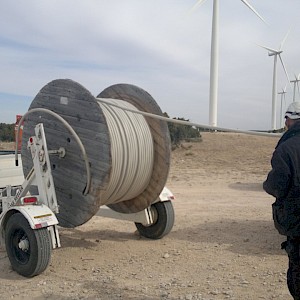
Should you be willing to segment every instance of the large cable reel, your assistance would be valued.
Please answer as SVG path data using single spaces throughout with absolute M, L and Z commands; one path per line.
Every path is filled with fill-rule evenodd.
M 74 227 L 83 224 L 96 214 L 101 205 L 107 205 L 116 212 L 129 213 L 138 212 L 146 208 L 156 201 L 167 180 L 170 164 L 170 139 L 167 122 L 148 117 L 137 117 L 124 111 L 114 109 L 107 104 L 101 103 L 101 99 L 105 99 L 121 106 L 133 108 L 153 114 L 162 115 L 162 111 L 150 94 L 137 86 L 126 84 L 118 84 L 108 87 L 95 98 L 88 90 L 76 82 L 66 79 L 58 79 L 49 83 L 41 89 L 32 102 L 29 109 L 40 108 L 51 110 L 67 121 L 79 137 L 85 148 L 90 165 L 91 177 L 91 184 L 85 196 L 87 178 L 85 165 L 80 148 L 68 129 L 49 113 L 37 111 L 29 114 L 25 119 L 21 152 L 24 175 L 26 176 L 32 167 L 32 160 L 26 148 L 28 138 L 33 135 L 35 124 L 43 122 L 49 149 L 65 148 L 66 154 L 64 158 L 50 155 L 52 173 L 59 205 L 59 212 L 57 216 L 62 227 Z M 114 168 L 120 163 L 121 158 L 120 172 L 114 172 Z M 128 157 L 123 162 L 125 152 Z M 108 193 L 108 188 L 115 191 Z M 113 134 L 117 129 L 122 131 Z

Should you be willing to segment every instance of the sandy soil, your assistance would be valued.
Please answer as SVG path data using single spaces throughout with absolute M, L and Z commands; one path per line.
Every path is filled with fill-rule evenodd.
M 291 299 L 286 286 L 287 257 L 280 247 L 280 243 L 285 239 L 274 230 L 271 212 L 272 198 L 263 191 L 262 184 L 270 167 L 270 157 L 279 138 L 250 136 L 228 133 L 204 133 L 202 143 L 187 143 L 172 153 L 172 166 L 167 186 L 172 190 L 176 197 L 173 203 L 175 209 L 176 219 L 172 232 L 160 240 L 150 240 L 141 237 L 136 233 L 134 223 L 107 219 L 96 216 L 83 226 L 73 229 L 60 229 L 62 248 L 53 251 L 51 264 L 43 274 L 29 279 L 21 277 L 12 270 L 5 251 L 0 249 L 0 299 L 167 299 L 199 300 L 234 299 L 238 300 L 247 299 Z

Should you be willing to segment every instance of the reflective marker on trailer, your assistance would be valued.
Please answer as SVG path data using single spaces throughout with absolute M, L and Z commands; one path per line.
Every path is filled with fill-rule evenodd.
M 43 218 L 52 217 L 52 214 L 48 213 L 50 214 L 38 215 L 40 216 L 34 216 L 35 219 Z
M 35 224 L 35 229 L 39 229 L 44 227 L 48 227 L 48 223 L 46 222 L 43 223 Z
M 51 225 L 48 224 L 54 224 L 52 223 L 53 221 L 53 215 L 51 214 L 46 214 L 42 215 L 34 216 L 35 221 L 40 222 L 37 224 L 35 224 L 35 228 L 38 229 L 43 227 L 47 227 Z

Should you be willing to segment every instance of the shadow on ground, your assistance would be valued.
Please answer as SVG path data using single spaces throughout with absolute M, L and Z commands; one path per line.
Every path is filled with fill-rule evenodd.
M 224 245 L 229 245 L 229 250 L 237 254 L 250 255 L 257 255 L 261 256 L 268 255 L 286 255 L 280 248 L 280 244 L 285 240 L 284 236 L 279 235 L 273 225 L 273 221 L 257 220 L 244 220 L 240 221 L 229 219 L 224 219 L 219 221 L 202 223 L 188 227 L 176 229 L 176 225 L 171 232 L 160 241 L 165 244 L 169 240 L 180 240 L 194 244 L 201 243 Z M 117 224 L 115 231 L 111 229 L 103 230 L 82 231 L 79 229 L 74 229 L 65 231 L 61 233 L 61 239 L 63 247 L 96 247 L 102 241 L 113 241 L 118 242 L 135 241 L 138 243 L 144 241 L 151 242 L 151 240 L 141 237 L 135 233 L 135 227 L 130 231 L 123 232 Z M 159 242 L 160 240 L 155 241 L 155 243 Z
M 285 240 L 285 237 L 278 234 L 274 226 L 272 221 L 257 220 L 259 221 L 251 220 L 239 221 L 227 219 L 215 222 L 208 222 L 200 224 L 199 225 L 182 229 L 174 230 L 170 234 L 170 239 L 181 239 L 193 243 L 198 243 L 225 244 L 229 245 L 229 250 L 235 253 L 246 255 L 276 255 L 285 254 L 280 248 L 281 242 Z
M 230 184 L 229 183 L 228 187 L 235 190 L 248 191 L 259 191 L 264 192 L 263 185 L 263 183 L 247 183 L 238 182 Z
M 130 240 L 138 240 L 142 238 L 139 235 L 135 234 L 135 230 L 134 227 L 132 232 L 128 231 L 124 232 L 122 229 L 122 231 L 107 229 L 103 230 L 89 230 L 91 231 L 85 230 L 83 231 L 79 229 L 75 228 L 76 229 L 64 230 L 60 232 L 60 236 L 62 247 L 81 247 L 88 248 L 97 246 L 99 242 L 103 241 L 107 241 L 124 242 Z

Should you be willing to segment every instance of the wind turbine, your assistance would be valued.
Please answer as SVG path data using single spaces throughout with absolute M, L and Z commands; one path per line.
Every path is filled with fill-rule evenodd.
M 212 25 L 211 48 L 210 74 L 210 80 L 209 113 L 209 126 L 217 126 L 217 110 L 218 88 L 218 75 L 219 53 L 219 0 L 213 0 L 213 10 Z M 253 7 L 245 0 L 239 0 L 242 2 L 251 10 L 263 21 L 266 22 Z M 191 11 L 195 10 L 198 7 L 207 0 L 198 0 L 192 8 Z
M 278 50 L 274 49 L 264 46 L 258 45 L 261 47 L 267 50 L 268 50 L 268 55 L 270 56 L 274 56 L 273 78 L 272 97 L 272 112 L 271 125 L 271 129 L 274 130 L 276 129 L 276 99 L 277 93 L 276 95 L 277 87 L 277 58 L 279 57 L 280 60 L 285 73 L 288 81 L 290 84 L 290 81 L 286 68 L 282 59 L 281 54 L 283 51 L 282 49 L 285 42 L 290 31 L 288 31 L 288 32 L 281 43 L 279 48 Z
M 281 92 L 279 92 L 277 93 L 281 95 L 281 99 L 280 114 L 280 128 L 283 128 L 283 117 L 282 112 L 283 104 L 283 100 L 285 100 L 285 94 L 287 93 L 286 90 L 286 85 L 285 88 L 283 88 Z
M 299 85 L 299 83 L 298 83 L 300 80 L 300 72 L 298 76 L 294 75 L 295 76 L 295 80 L 291 80 L 290 82 L 294 84 L 293 91 L 293 102 L 297 101 L 296 100 L 295 96 L 296 92 L 296 84 L 298 89 L 298 94 L 300 94 Z

